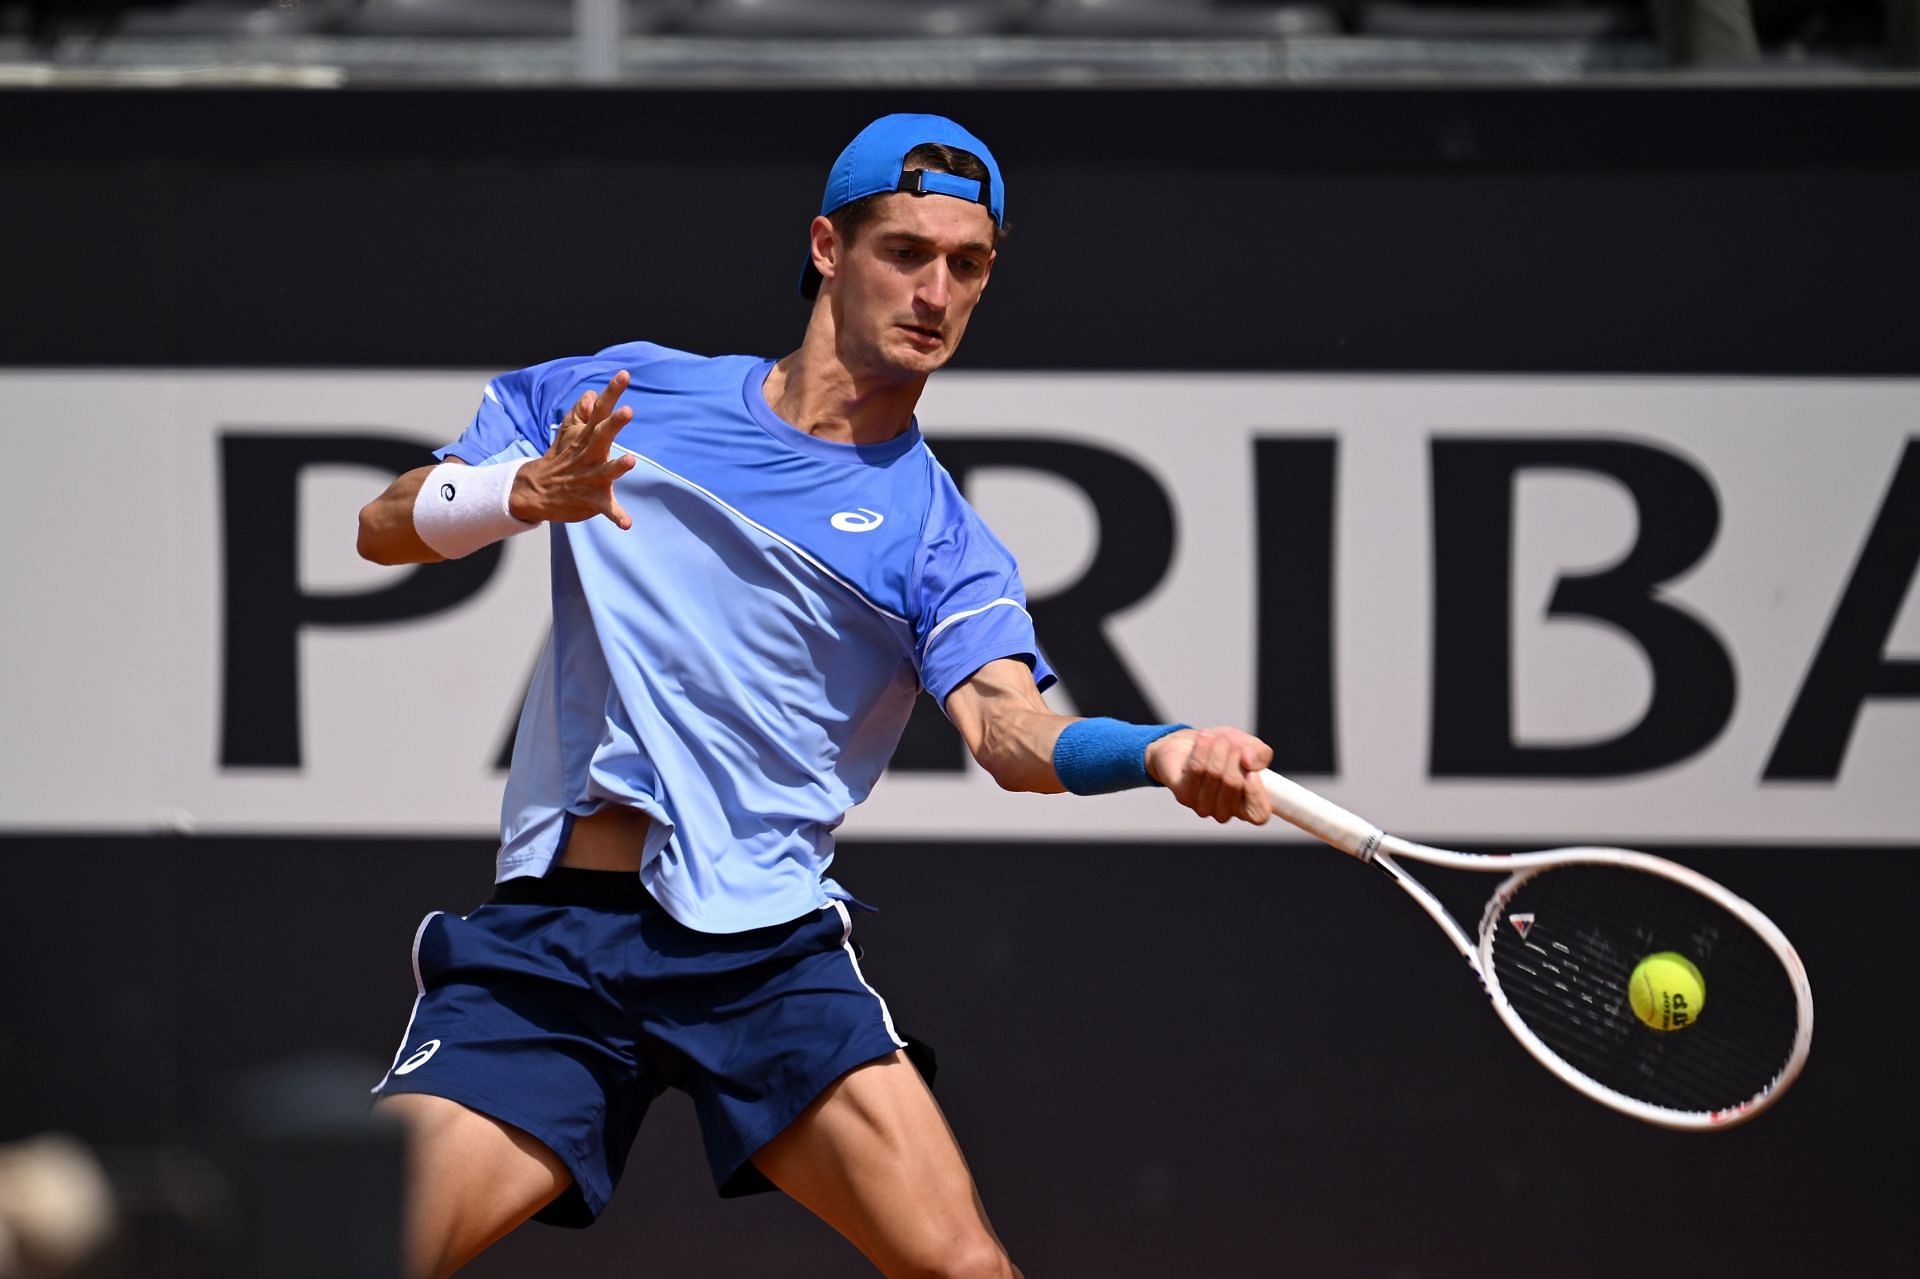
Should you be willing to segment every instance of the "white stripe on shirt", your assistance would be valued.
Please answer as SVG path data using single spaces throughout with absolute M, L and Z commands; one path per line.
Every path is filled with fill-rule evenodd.
M 1031 616 L 1019 602 L 1010 598 L 1003 597 L 976 608 L 961 611 L 948 616 L 935 625 L 929 634 L 923 648 L 923 661 L 925 652 L 942 632 L 954 623 L 979 614 L 999 606 L 1011 606 L 1030 618 Z

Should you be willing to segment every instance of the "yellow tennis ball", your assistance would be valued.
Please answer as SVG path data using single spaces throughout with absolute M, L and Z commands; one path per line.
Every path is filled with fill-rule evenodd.
M 1704 1006 L 1705 992 L 1704 981 L 1698 967 L 1678 952 L 1666 951 L 1652 954 L 1641 960 L 1630 975 L 1628 993 L 1632 1010 L 1641 1021 L 1656 1031 L 1674 1031 L 1686 1028 L 1698 1018 Z

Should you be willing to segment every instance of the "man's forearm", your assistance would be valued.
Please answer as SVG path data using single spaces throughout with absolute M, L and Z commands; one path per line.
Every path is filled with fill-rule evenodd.
M 979 749 L 974 752 L 976 759 L 1004 790 L 1057 795 L 1067 789 L 1053 767 L 1054 748 L 1061 733 L 1076 719 L 1047 712 L 1021 709 L 992 717 L 983 727 Z
M 402 474 L 378 497 L 361 509 L 356 549 L 361 558 L 383 565 L 396 565 L 439 562 L 446 558 L 423 542 L 414 528 L 413 510 L 420 488 L 433 467 L 425 466 Z

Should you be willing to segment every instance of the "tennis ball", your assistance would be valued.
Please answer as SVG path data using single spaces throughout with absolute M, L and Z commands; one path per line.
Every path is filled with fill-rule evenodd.
M 1674 1031 L 1684 1029 L 1698 1018 L 1704 1006 L 1705 990 L 1703 977 L 1695 965 L 1678 952 L 1666 951 L 1652 954 L 1641 960 L 1630 975 L 1628 993 L 1632 1010 L 1641 1021 L 1656 1031 Z

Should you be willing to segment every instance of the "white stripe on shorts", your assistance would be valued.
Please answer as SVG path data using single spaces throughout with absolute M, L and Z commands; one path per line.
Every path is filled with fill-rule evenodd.
M 411 964 L 417 991 L 406 1027 L 387 1074 L 369 1092 L 379 1093 L 391 1077 L 393 1068 L 398 1066 L 409 1039 L 425 989 L 419 962 L 420 945 L 426 928 L 433 918 L 444 912 L 432 911 L 423 918 L 415 933 L 411 950 Z
M 895 1029 L 891 1014 L 885 1000 L 866 979 L 860 968 L 858 959 L 850 940 L 852 925 L 851 917 L 844 903 L 835 899 L 831 904 L 838 912 L 843 924 L 843 939 L 842 946 L 852 964 L 856 977 L 880 1005 L 885 1030 L 897 1047 L 904 1049 L 906 1044 Z

